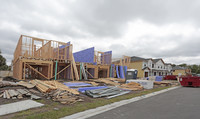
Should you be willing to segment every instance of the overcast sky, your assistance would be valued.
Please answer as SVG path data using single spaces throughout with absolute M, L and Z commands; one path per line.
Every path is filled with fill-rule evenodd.
M 9 64 L 13 58 L 13 54 L 19 38 L 21 34 L 47 39 L 66 42 L 70 41 L 73 45 L 73 51 L 75 52 L 86 48 L 95 47 L 95 50 L 102 51 L 113 50 L 113 58 L 122 57 L 123 55 L 130 56 L 138 56 L 146 58 L 163 58 L 165 62 L 178 64 L 183 63 L 195 64 L 200 64 L 200 0 L 1 0 L 0 5 L 0 47 L 3 56 L 7 59 L 7 63 Z

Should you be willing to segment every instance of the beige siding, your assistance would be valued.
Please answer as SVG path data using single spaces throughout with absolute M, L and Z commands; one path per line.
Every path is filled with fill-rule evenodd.
M 143 61 L 139 61 L 137 62 L 131 62 L 130 65 L 130 69 L 137 69 L 138 71 L 138 75 L 136 76 L 140 78 L 144 77 L 144 71 L 142 69 Z
M 175 70 L 173 73 L 173 75 L 179 75 L 181 72 L 181 75 L 186 75 L 185 70 Z

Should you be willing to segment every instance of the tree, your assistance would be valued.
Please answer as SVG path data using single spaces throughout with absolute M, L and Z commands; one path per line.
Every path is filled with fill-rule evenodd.
M 183 67 L 187 67 L 188 65 L 184 63 L 179 65 L 179 66 Z
M 1 54 L 1 49 L 0 51 L 0 70 L 8 70 L 8 66 L 6 64 L 6 60 Z

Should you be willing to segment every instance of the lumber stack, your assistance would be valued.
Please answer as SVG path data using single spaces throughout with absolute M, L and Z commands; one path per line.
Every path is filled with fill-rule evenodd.
M 81 97 L 76 96 L 71 93 L 67 92 L 69 91 L 63 90 L 58 89 L 56 90 L 55 90 L 49 93 L 49 96 L 55 101 L 57 101 L 63 104 L 72 104 L 78 101 L 83 101 L 83 100 L 79 98 Z
M 154 83 L 155 85 L 168 86 L 172 84 L 170 82 L 160 81 L 155 81 Z
M 113 86 L 119 86 L 120 84 L 116 82 L 106 79 L 94 79 L 96 80 L 91 80 L 98 83 L 103 83 Z
M 125 83 L 125 79 L 119 78 L 106 78 L 107 80 L 116 81 L 121 83 Z
M 31 89 L 29 88 L 34 88 L 36 86 L 34 85 L 24 81 L 21 81 L 16 83 L 19 85 L 25 87 Z
M 51 91 L 56 89 L 56 87 L 49 85 L 39 80 L 31 80 L 33 81 L 29 81 L 34 85 L 35 85 L 37 89 L 43 93 L 51 92 Z
M 81 94 L 75 89 L 68 88 L 68 87 L 61 83 L 58 83 L 60 82 L 53 80 L 55 81 L 44 81 L 44 83 L 54 87 L 57 89 L 64 90 L 76 95 L 77 95 Z
M 124 84 L 123 83 L 120 87 L 124 89 L 127 89 L 135 91 L 140 90 L 144 89 L 143 88 L 139 83 L 133 82 L 129 82 L 131 83 Z

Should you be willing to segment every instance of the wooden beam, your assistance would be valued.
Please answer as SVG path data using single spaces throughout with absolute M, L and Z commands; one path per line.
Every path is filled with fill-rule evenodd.
M 71 77 L 74 82 L 74 79 L 73 70 L 72 66 L 73 66 L 71 62 Z
M 72 57 L 72 63 L 75 75 L 76 80 L 79 80 L 79 77 L 76 65 L 73 54 Z
M 26 65 L 28 66 L 34 71 L 42 76 L 47 79 L 50 79 L 38 71 L 28 64 Z
M 57 73 L 57 75 L 64 71 L 66 69 L 70 66 L 70 64 Z M 55 77 L 55 75 L 52 77 L 51 78 Z
M 93 75 L 92 77 L 92 73 L 91 75 L 86 69 L 85 71 L 93 78 L 95 77 Z

